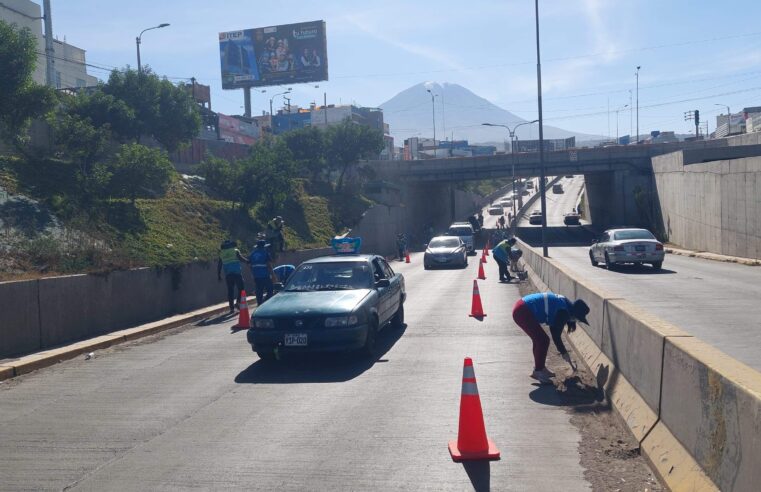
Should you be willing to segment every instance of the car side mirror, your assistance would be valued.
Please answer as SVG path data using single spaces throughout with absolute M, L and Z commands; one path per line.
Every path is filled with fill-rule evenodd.
M 390 287 L 390 280 L 388 279 L 381 279 L 375 282 L 375 288 L 381 288 Z

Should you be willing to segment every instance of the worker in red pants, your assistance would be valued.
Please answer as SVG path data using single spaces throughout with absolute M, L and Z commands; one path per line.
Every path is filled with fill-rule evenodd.
M 542 328 L 542 324 L 548 325 L 555 345 L 562 357 L 573 367 L 573 363 L 563 343 L 561 336 L 563 328 L 567 325 L 569 334 L 576 330 L 576 320 L 588 324 L 586 317 L 590 310 L 586 303 L 580 299 L 572 302 L 566 297 L 550 292 L 526 295 L 516 302 L 513 309 L 513 318 L 516 323 L 532 340 L 534 360 L 534 369 L 530 377 L 547 384 L 556 375 L 545 367 L 546 358 L 549 346 L 549 337 Z

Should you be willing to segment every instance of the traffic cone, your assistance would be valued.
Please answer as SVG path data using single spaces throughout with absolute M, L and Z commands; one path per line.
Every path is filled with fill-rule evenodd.
M 488 257 L 489 255 L 489 251 L 488 244 L 484 246 L 484 250 L 483 251 L 484 255 Z
M 458 437 L 456 441 L 450 441 L 448 445 L 450 454 L 455 462 L 471 460 L 500 460 L 500 452 L 494 443 L 486 435 L 484 420 L 472 359 L 468 357 L 464 359 L 459 421 Z
M 240 299 L 239 304 L 239 319 L 238 324 L 233 328 L 237 330 L 248 329 L 251 329 L 250 322 L 250 318 L 249 311 L 247 303 L 247 296 L 245 290 L 242 290 Z
M 406 263 L 411 263 L 410 256 L 408 251 L 406 251 L 405 262 Z
M 482 255 L 480 261 L 481 263 L 485 263 L 487 262 L 486 257 L 484 252 L 482 250 Z
M 486 316 L 483 311 L 477 280 L 474 280 L 472 298 L 472 305 L 470 317 L 478 318 L 482 318 Z
M 480 280 L 486 280 L 485 271 L 484 273 L 483 263 L 479 263 L 478 276 L 477 278 Z

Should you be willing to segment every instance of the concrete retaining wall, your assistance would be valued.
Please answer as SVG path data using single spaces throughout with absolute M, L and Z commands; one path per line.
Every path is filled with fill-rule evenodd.
M 685 165 L 682 151 L 652 159 L 662 222 L 669 241 L 689 249 L 748 258 L 761 258 L 761 157 L 756 157 L 690 164 Z
M 672 490 L 719 490 L 733 491 L 756 490 L 761 482 L 761 374 L 674 326 L 661 320 L 623 299 L 616 298 L 576 278 L 572 273 L 550 258 L 543 258 L 540 252 L 521 242 L 524 261 L 540 289 L 548 289 L 573 299 L 582 298 L 590 305 L 589 326 L 584 325 L 569 337 L 577 351 L 596 375 L 599 387 L 605 389 L 608 399 L 623 418 L 655 470 Z
M 168 269 L 143 268 L 125 271 L 116 271 L 106 275 L 76 275 L 46 278 L 35 280 L 0 283 L 0 358 L 25 354 L 100 335 L 222 302 L 226 299 L 225 282 L 217 280 L 216 262 L 201 262 Z M 330 248 L 281 253 L 278 264 L 289 263 L 298 264 L 308 259 L 332 253 Z M 243 271 L 248 291 L 254 286 L 247 271 Z

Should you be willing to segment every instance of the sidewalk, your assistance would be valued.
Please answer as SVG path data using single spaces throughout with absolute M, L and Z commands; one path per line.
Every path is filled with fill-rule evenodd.
M 666 246 L 665 250 L 667 253 L 690 257 L 694 257 L 716 261 L 741 264 L 749 266 L 761 266 L 761 260 L 756 259 L 723 255 L 715 253 L 694 251 L 678 248 L 671 246 Z

